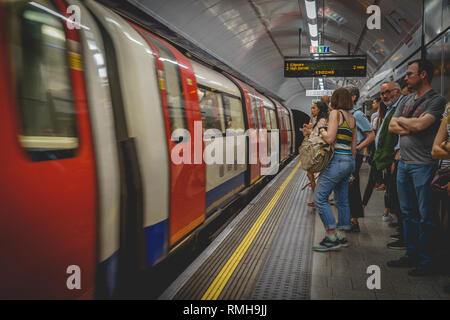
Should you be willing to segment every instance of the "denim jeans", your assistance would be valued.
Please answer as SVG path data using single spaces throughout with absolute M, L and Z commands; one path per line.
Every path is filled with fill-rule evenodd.
M 435 196 L 431 190 L 430 183 L 437 169 L 437 165 L 413 165 L 400 161 L 398 165 L 397 182 L 398 197 L 400 204 L 400 208 L 403 215 L 403 223 L 405 242 L 407 249 L 405 256 L 410 258 L 417 259 L 422 264 L 424 264 L 435 261 L 435 241 L 438 223 L 438 216 L 435 205 L 436 201 Z
M 351 174 L 355 168 L 355 161 L 352 155 L 335 154 L 332 160 L 324 171 L 320 175 L 317 182 L 314 195 L 314 202 L 326 230 L 338 229 L 341 230 L 350 230 L 350 210 L 348 193 L 349 179 Z M 334 214 L 328 201 L 330 193 L 334 190 L 334 197 L 335 205 L 338 210 L 338 221 L 337 226 Z

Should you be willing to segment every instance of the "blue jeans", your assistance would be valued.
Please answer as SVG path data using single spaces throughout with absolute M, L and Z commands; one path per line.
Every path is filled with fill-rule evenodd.
M 399 161 L 397 179 L 397 188 L 401 211 L 404 217 L 403 222 L 405 242 L 407 249 L 405 256 L 409 258 L 417 259 L 422 264 L 434 262 L 435 258 L 435 240 L 438 223 L 438 216 L 435 205 L 436 201 L 435 196 L 431 190 L 430 183 L 437 169 L 437 165 L 414 165 Z
M 355 168 L 355 161 L 352 155 L 335 154 L 332 160 L 324 171 L 320 175 L 317 182 L 314 195 L 314 203 L 317 208 L 318 212 L 326 230 L 331 230 L 336 229 L 343 230 L 350 230 L 350 210 L 348 192 L 349 179 L 351 174 Z M 334 214 L 328 201 L 330 193 L 334 190 L 334 197 L 335 205 L 338 210 L 338 221 L 337 226 Z

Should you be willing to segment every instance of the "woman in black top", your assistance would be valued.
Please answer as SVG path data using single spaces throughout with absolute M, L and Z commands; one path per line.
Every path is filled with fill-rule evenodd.
M 324 125 L 328 121 L 329 111 L 328 107 L 325 103 L 321 102 L 314 103 L 311 109 L 311 122 L 307 125 L 305 124 L 303 128 L 303 133 L 306 139 L 314 132 L 318 135 L 318 131 L 313 131 L 317 128 Z M 315 187 L 314 174 L 307 172 L 307 176 L 310 182 L 311 188 L 314 193 Z M 314 201 L 309 201 L 307 204 L 312 207 L 314 207 Z

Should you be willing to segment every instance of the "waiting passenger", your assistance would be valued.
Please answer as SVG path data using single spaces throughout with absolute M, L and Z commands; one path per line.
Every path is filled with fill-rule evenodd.
M 376 150 L 376 146 L 374 142 L 369 146 L 370 153 L 368 161 L 370 165 L 370 169 L 369 178 L 365 189 L 363 198 L 362 203 L 363 209 L 367 206 L 373 191 L 374 187 L 377 187 L 377 190 L 384 190 L 385 186 L 382 175 L 382 171 L 377 169 L 373 161 L 373 158 Z M 377 111 L 375 117 L 371 116 L 371 124 L 373 129 L 375 133 L 377 133 L 384 119 L 386 112 L 387 106 L 383 103 L 381 103 L 381 98 L 373 99 L 373 106 Z
M 389 267 L 417 267 L 409 271 L 409 276 L 422 276 L 431 274 L 436 272 L 435 240 L 437 228 L 437 213 L 435 203 L 435 197 L 429 184 L 437 169 L 437 161 L 432 158 L 431 153 L 434 140 L 440 125 L 439 121 L 442 116 L 446 104 L 445 99 L 434 91 L 431 87 L 434 69 L 432 63 L 427 60 L 417 60 L 408 64 L 408 70 L 405 78 L 409 88 L 414 90 L 417 94 L 412 94 L 406 97 L 398 107 L 390 123 L 389 130 L 400 135 L 400 160 L 398 165 L 397 186 L 401 210 L 404 215 L 404 222 L 405 242 L 407 246 L 406 254 L 398 260 L 388 262 Z M 417 205 L 414 199 L 414 193 L 417 197 Z
M 306 139 L 313 133 L 318 135 L 318 126 L 322 126 L 325 125 L 329 114 L 328 107 L 325 103 L 317 102 L 312 106 L 311 111 L 311 121 L 309 125 L 304 125 L 303 129 L 303 133 Z M 311 189 L 314 193 L 315 187 L 315 179 L 313 173 L 307 172 L 307 176 L 310 182 Z M 315 208 L 314 201 L 308 201 L 307 205 Z
M 406 96 L 412 93 L 409 88 L 407 83 L 405 82 L 401 87 L 402 95 Z
M 381 87 L 380 92 L 384 103 L 387 107 L 386 116 L 381 125 L 380 129 L 377 133 L 375 141 L 376 147 L 374 158 L 374 162 L 378 170 L 382 170 L 384 174 L 387 187 L 385 194 L 385 211 L 383 215 L 383 221 L 392 221 L 391 212 L 397 214 L 397 219 L 399 234 L 393 235 L 397 240 L 388 244 L 387 248 L 402 250 L 406 249 L 404 242 L 404 237 L 402 223 L 403 221 L 398 198 L 397 189 L 397 169 L 400 153 L 398 141 L 399 139 L 397 134 L 389 132 L 389 124 L 398 106 L 404 98 L 400 90 L 400 85 L 395 82 L 384 82 Z
M 370 117 L 370 121 L 374 130 L 376 130 L 377 126 L 377 122 L 379 117 L 380 112 L 380 108 L 381 98 L 375 98 L 372 102 L 372 107 L 375 111 L 376 110 Z
M 441 159 L 442 161 L 439 169 L 446 170 L 450 170 L 450 103 L 448 103 L 438 132 L 433 145 L 432 154 L 433 159 Z M 448 202 L 442 206 L 443 210 L 447 209 L 447 215 L 450 204 L 449 202 L 450 196 L 450 182 L 448 179 L 446 184 L 447 194 L 447 199 L 441 199 L 444 201 Z M 448 258 L 450 259 L 450 247 L 447 243 L 450 243 L 449 235 L 450 229 L 449 231 L 447 227 L 447 239 L 443 239 L 445 244 L 447 244 L 445 249 Z M 450 294 L 450 285 L 448 285 L 443 289 L 446 293 Z M 445 181 L 441 184 L 445 186 Z M 447 264 L 447 271 L 449 266 Z M 448 216 L 447 219 L 448 222 Z
M 349 111 L 353 108 L 352 99 L 348 91 L 343 88 L 335 90 L 331 99 L 331 104 L 334 110 L 330 114 L 328 123 L 328 127 L 319 128 L 321 134 L 324 140 L 329 144 L 335 143 L 335 154 L 331 161 L 323 172 L 319 176 L 314 194 L 314 202 L 326 231 L 326 236 L 319 245 L 312 247 L 316 251 L 329 251 L 348 246 L 345 232 L 350 230 L 350 210 L 348 192 L 349 178 L 355 167 L 356 143 L 355 120 Z M 334 214 L 328 201 L 330 193 L 334 190 L 335 200 L 335 205 L 338 210 L 338 222 L 336 225 Z
M 320 102 L 324 103 L 329 109 L 330 107 L 330 99 L 328 95 L 325 95 L 321 97 L 321 101 Z
M 439 159 L 443 160 L 440 167 L 444 169 L 446 168 L 450 168 L 450 103 L 448 103 L 442 119 L 440 127 L 434 141 L 432 151 L 432 157 L 437 160 Z M 450 196 L 450 180 L 448 184 L 447 184 L 449 196 Z
M 360 232 L 360 229 L 358 219 L 364 217 L 364 210 L 362 204 L 360 185 L 360 179 L 359 172 L 363 162 L 364 156 L 364 149 L 370 145 L 374 141 L 375 137 L 372 127 L 366 116 L 356 104 L 360 96 L 359 90 L 356 86 L 347 88 L 351 94 L 353 105 L 354 106 L 350 113 L 354 116 L 357 128 L 357 143 L 356 150 L 357 152 L 356 157 L 355 168 L 350 183 L 349 197 L 351 216 L 351 232 Z

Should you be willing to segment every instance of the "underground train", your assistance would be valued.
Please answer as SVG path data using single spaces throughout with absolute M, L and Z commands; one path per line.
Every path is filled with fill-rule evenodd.
M 33 1 L 0 1 L 0 86 L 1 116 L 0 121 L 2 152 L 0 163 L 0 180 L 2 185 L 0 195 L 0 298 L 29 298 L 88 299 L 98 296 L 113 297 L 117 290 L 117 283 L 122 261 L 147 269 L 163 261 L 169 253 L 243 191 L 261 180 L 264 166 L 257 157 L 256 163 L 249 163 L 249 152 L 258 153 L 261 146 L 251 150 L 249 140 L 245 139 L 246 163 L 238 163 L 235 152 L 233 164 L 205 164 L 204 160 L 176 164 L 170 159 L 174 150 L 193 150 L 195 131 L 202 133 L 209 129 L 216 129 L 222 136 L 204 137 L 201 144 L 202 152 L 214 141 L 225 138 L 227 129 L 233 129 L 236 135 L 243 135 L 245 130 L 276 132 L 279 137 L 278 162 L 283 163 L 295 153 L 295 138 L 292 112 L 278 101 L 263 95 L 246 83 L 186 56 L 168 42 L 95 1 L 57 0 L 37 0 Z M 79 26 L 72 23 L 68 8 L 76 5 L 81 18 Z M 181 128 L 192 136 L 173 139 L 173 133 Z

